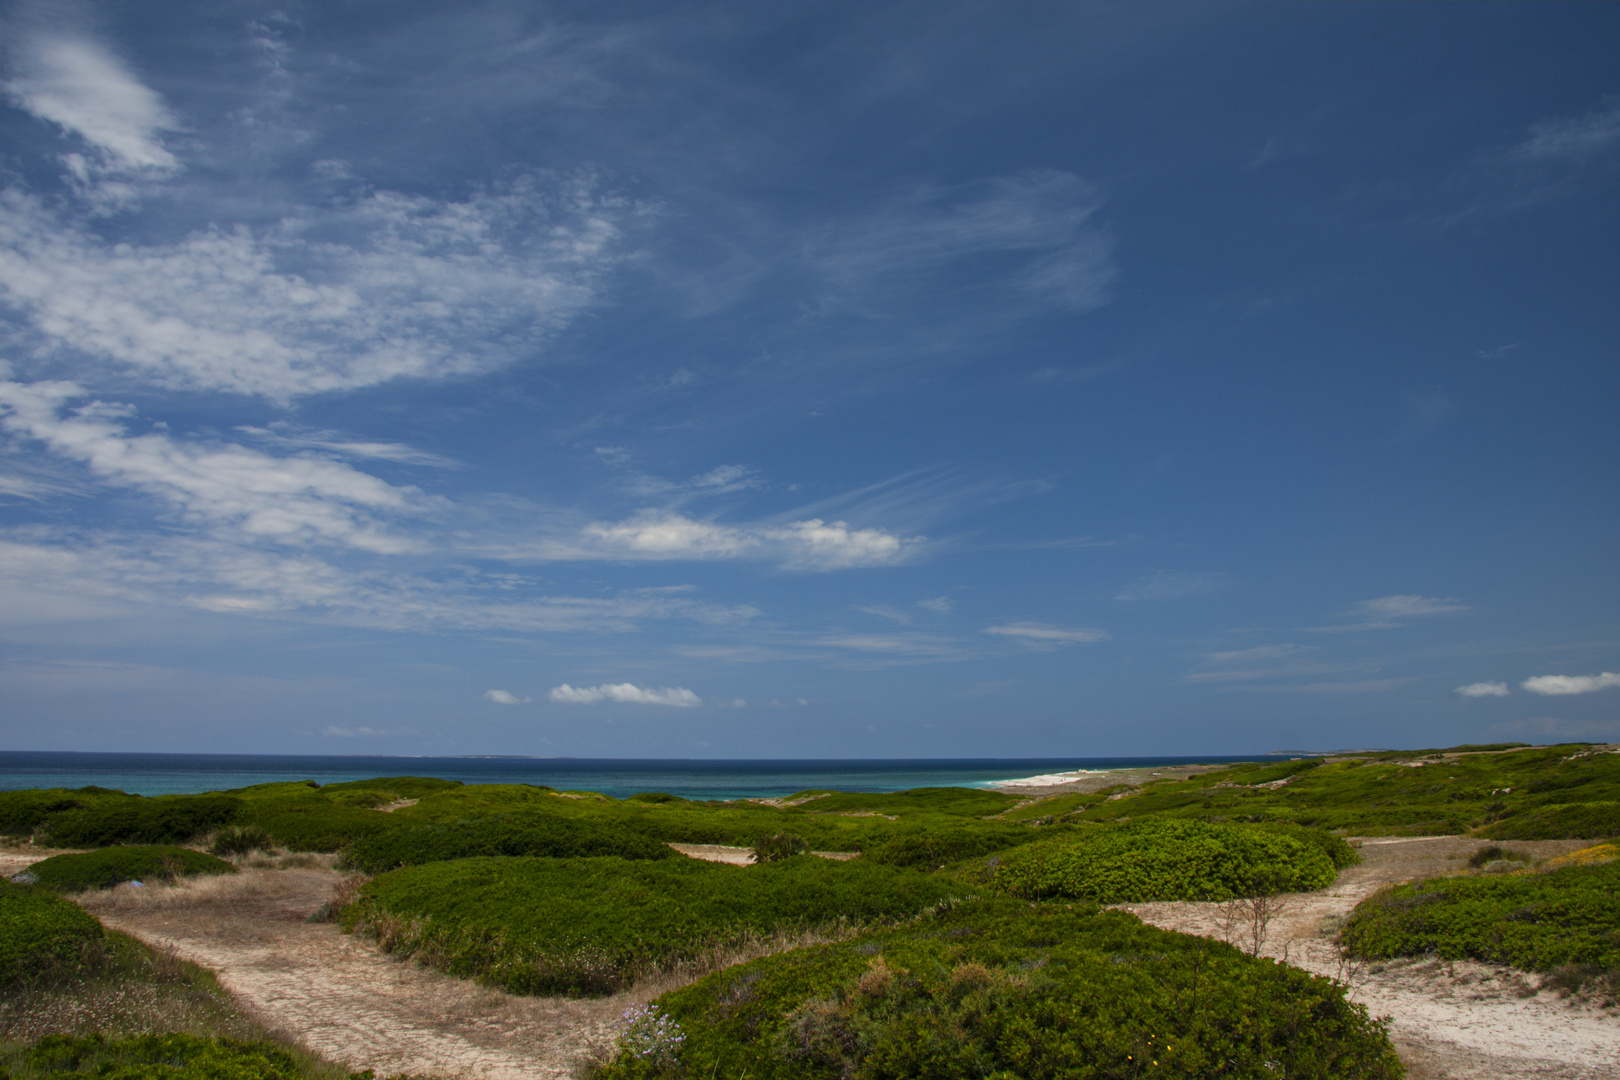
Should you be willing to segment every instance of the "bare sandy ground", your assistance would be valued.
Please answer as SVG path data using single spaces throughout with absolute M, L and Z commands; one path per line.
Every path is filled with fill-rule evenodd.
M 346 935 L 334 924 L 304 922 L 343 879 L 331 869 L 248 870 L 234 876 L 196 879 L 174 887 L 120 888 L 83 896 L 82 903 L 109 925 L 213 970 L 226 989 L 263 1025 L 286 1033 L 310 1049 L 355 1070 L 372 1069 L 383 1076 L 401 1073 L 476 1077 L 488 1080 L 570 1077 L 592 1047 L 608 1044 L 615 1033 L 615 1021 L 632 1002 L 656 995 L 663 987 L 597 1000 L 517 997 L 386 957 L 364 939 Z
M 1320 892 L 1291 895 L 1267 927 L 1259 953 L 1350 984 L 1353 996 L 1376 1017 L 1389 1017 L 1392 1037 L 1412 1080 L 1511 1080 L 1535 1077 L 1562 1080 L 1613 1080 L 1620 1077 L 1620 1013 L 1536 989 L 1538 980 L 1501 966 L 1432 960 L 1353 967 L 1343 962 L 1332 940 L 1337 924 L 1358 902 L 1385 884 L 1458 872 L 1483 841 L 1454 837 L 1406 839 L 1378 838 L 1359 841 L 1364 862 L 1343 872 L 1334 886 Z M 1215 903 L 1153 903 L 1121 906 L 1156 926 L 1226 940 L 1252 951 L 1254 922 L 1233 920 L 1234 909 Z M 1591 841 L 1508 842 L 1507 846 L 1542 859 L 1586 847 Z

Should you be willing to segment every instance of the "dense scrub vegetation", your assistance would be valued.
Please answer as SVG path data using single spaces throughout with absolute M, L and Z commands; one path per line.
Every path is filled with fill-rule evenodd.
M 121 1040 L 98 1035 L 76 1036 L 48 1035 L 16 1056 L 13 1073 L 17 1078 L 92 1076 L 109 1080 L 297 1080 L 302 1074 L 298 1064 L 286 1050 L 271 1043 L 203 1038 L 182 1034 L 145 1034 Z
M 1169 900 L 1223 900 L 1235 897 L 1319 889 L 1333 882 L 1337 873 L 1333 862 L 1318 845 L 1278 832 L 1249 826 L 1212 824 L 1184 819 L 1151 819 L 1121 826 L 1103 828 L 1023 846 L 971 865 L 962 874 L 968 880 L 983 880 L 996 889 L 1024 899 L 1070 898 L 1112 903 Z
M 1403 1072 L 1382 1029 L 1334 983 L 1217 943 L 1147 927 L 1128 914 L 1079 905 L 972 901 L 901 927 L 766 958 L 718 972 L 666 996 L 635 1020 L 618 1058 L 599 1071 L 598 1080 L 634 1080 L 654 1076 L 745 1076 L 765 1080 L 960 1078 L 1043 1080 L 1050 1078 L 1268 1076 L 1341 1080 L 1400 1077 Z
M 0 989 L 14 988 L 56 978 L 79 969 L 98 958 L 104 932 L 99 922 L 72 902 L 41 889 L 19 884 L 0 878 Z
M 409 825 L 379 832 L 353 842 L 344 856 L 347 865 L 374 874 L 398 867 L 481 856 L 617 857 L 627 859 L 659 859 L 679 857 L 672 848 L 640 835 L 587 820 L 580 821 L 553 814 L 530 812 L 430 824 Z
M 1342 931 L 1341 942 L 1349 954 L 1374 959 L 1435 953 L 1449 959 L 1466 958 L 1506 964 L 1533 971 L 1548 971 L 1564 965 L 1592 965 L 1599 969 L 1620 969 L 1620 861 L 1599 865 L 1577 865 L 1542 873 L 1529 872 L 1497 876 L 1452 876 L 1383 890 L 1358 904 Z
M 412 954 L 453 974 L 475 977 L 517 993 L 599 994 L 613 992 L 649 970 L 698 959 L 716 949 L 771 933 L 909 917 L 965 890 L 947 879 L 862 861 L 837 863 L 807 855 L 746 867 L 690 860 L 475 858 L 395 870 L 369 882 L 342 915 L 345 927 L 369 930 L 386 949 Z
M 34 864 L 22 875 L 26 880 L 57 892 L 79 892 L 92 889 L 106 889 L 125 882 L 173 881 L 176 877 L 236 873 L 235 866 L 216 857 L 176 846 L 153 845 L 106 848 L 83 853 L 57 855 Z

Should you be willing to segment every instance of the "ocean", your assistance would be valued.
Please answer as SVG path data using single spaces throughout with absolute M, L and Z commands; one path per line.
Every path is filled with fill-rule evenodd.
M 402 775 L 434 777 L 470 783 L 521 783 L 597 792 L 618 798 L 641 792 L 662 792 L 690 799 L 774 798 L 807 789 L 882 792 L 930 786 L 989 787 L 993 782 L 1071 771 L 1251 761 L 1258 756 L 1230 757 L 1028 758 L 822 760 L 751 760 L 247 755 L 0 751 L 0 790 L 97 786 L 146 795 L 215 791 L 271 782 L 313 780 L 320 784 Z

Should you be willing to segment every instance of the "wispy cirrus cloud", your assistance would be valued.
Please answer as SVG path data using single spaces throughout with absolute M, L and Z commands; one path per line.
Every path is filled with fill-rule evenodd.
M 1458 686 L 1454 692 L 1461 696 L 1470 698 L 1503 697 L 1510 695 L 1510 690 L 1505 682 L 1495 682 L 1485 681 Z
M 827 570 L 890 564 L 902 561 L 923 538 L 906 538 L 878 528 L 855 528 L 842 521 L 827 522 L 817 518 L 784 523 L 734 526 L 696 520 L 677 513 L 647 512 L 621 522 L 596 522 L 582 529 L 580 557 L 635 559 L 715 559 L 760 558 L 779 562 L 784 568 L 802 570 Z
M 489 689 L 482 695 L 484 699 L 498 705 L 516 705 L 530 703 L 531 699 L 526 697 L 520 698 L 508 691 L 497 689 Z
M 1106 631 L 1094 628 L 1065 627 L 1033 622 L 1016 622 L 985 627 L 983 633 L 1009 638 L 1031 648 L 1046 649 L 1069 645 L 1088 644 L 1106 640 L 1111 636 Z
M 1206 595 L 1223 590 L 1230 586 L 1230 579 L 1226 575 L 1218 573 L 1186 572 L 1163 570 L 1144 580 L 1133 584 L 1121 590 L 1116 599 L 1127 601 L 1158 601 L 1180 599 Z
M 1620 145 L 1620 98 L 1611 97 L 1598 107 L 1578 116 L 1544 119 L 1531 126 L 1528 136 L 1509 151 L 1509 156 L 1527 162 L 1579 162 Z
M 70 403 L 89 396 L 83 388 L 68 382 L 18 383 L 0 381 L 0 431 L 40 443 L 61 458 L 82 463 L 100 480 L 154 494 L 179 512 L 184 519 L 249 540 L 293 544 L 325 542 L 391 555 L 419 549 L 420 543 L 388 532 L 381 518 L 428 513 L 439 503 L 414 488 L 394 486 L 342 463 L 315 456 L 276 457 L 231 444 L 183 442 L 159 430 L 135 436 L 126 429 L 132 408 L 95 401 L 70 409 Z
M 1412 594 L 1398 594 L 1358 602 L 1340 616 L 1349 621 L 1339 625 L 1304 628 L 1308 631 L 1319 633 L 1334 633 L 1403 627 L 1411 619 L 1459 613 L 1470 610 L 1469 606 L 1456 598 L 1438 598 Z
M 255 395 L 278 401 L 408 378 L 444 378 L 487 371 L 535 354 L 547 339 L 594 301 L 599 278 L 615 263 L 620 204 L 596 191 L 592 180 L 535 174 L 503 183 L 456 203 L 380 191 L 327 207 L 307 208 L 267 230 L 211 228 L 169 243 L 111 243 L 22 193 L 6 192 L 0 229 L 0 295 L 25 318 L 31 354 L 77 365 L 106 365 L 161 387 Z
M 959 271 L 969 260 L 982 267 L 993 261 L 1010 287 L 1043 306 L 1083 311 L 1106 304 L 1117 270 L 1112 260 L 1113 239 L 1093 221 L 1101 202 L 1097 190 L 1069 172 L 1032 170 L 952 187 L 928 187 L 913 192 L 865 220 L 829 234 L 811 249 L 817 266 L 831 281 L 851 289 L 891 291 L 902 281 L 918 287 L 931 277 Z
M 577 688 L 565 683 L 551 690 L 548 695 L 551 701 L 566 704 L 583 704 L 590 705 L 607 702 L 665 706 L 687 708 L 700 706 L 703 700 L 691 690 L 682 687 L 644 688 L 628 683 L 606 684 Z
M 1604 672 L 1596 675 L 1581 676 L 1547 675 L 1528 678 L 1520 684 L 1524 689 L 1533 693 L 1549 696 L 1563 696 L 1590 693 L 1620 686 L 1620 673 Z
M 181 170 L 178 158 L 164 145 L 164 136 L 183 126 L 156 92 L 145 86 L 124 61 L 95 39 L 63 30 L 26 27 L 9 58 L 13 74 L 4 83 L 5 94 L 13 103 L 78 141 L 78 148 L 61 156 L 71 181 L 93 209 L 103 210 L 126 204 L 136 195 L 136 182 L 162 180 Z

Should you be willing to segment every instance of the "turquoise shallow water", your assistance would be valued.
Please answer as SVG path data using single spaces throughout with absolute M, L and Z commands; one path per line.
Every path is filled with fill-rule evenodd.
M 397 775 L 429 776 L 472 783 L 530 783 L 570 790 L 590 790 L 620 798 L 638 792 L 661 791 L 687 798 L 714 799 L 780 796 L 807 789 L 885 792 L 928 786 L 983 787 L 994 781 L 1074 770 L 1145 767 L 1255 760 L 1257 756 L 1094 758 L 806 760 L 682 760 L 144 754 L 0 751 L 0 789 L 106 787 L 146 795 L 221 790 L 269 782 L 313 780 L 322 784 Z

